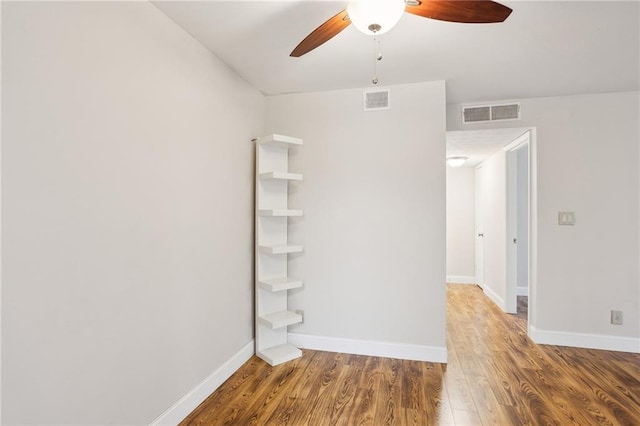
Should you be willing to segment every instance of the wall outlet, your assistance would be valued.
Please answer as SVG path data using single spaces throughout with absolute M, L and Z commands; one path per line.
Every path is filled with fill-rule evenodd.
M 562 211 L 558 212 L 558 225 L 562 225 L 566 226 L 567 225 L 571 226 L 575 225 L 575 212 L 569 211 Z
M 303 324 L 304 322 L 304 310 L 298 309 L 299 310 L 295 310 L 295 314 L 296 313 L 302 317 L 302 319 L 301 323 L 298 324 Z
M 623 323 L 623 312 L 620 310 L 611 310 L 611 324 L 618 325 L 622 325 Z

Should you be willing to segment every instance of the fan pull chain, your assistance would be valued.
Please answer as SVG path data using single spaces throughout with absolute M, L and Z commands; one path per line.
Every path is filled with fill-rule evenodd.
M 382 55 L 380 51 L 380 41 L 374 34 L 374 39 L 373 37 L 374 43 L 374 76 L 372 82 L 375 86 L 379 82 L 377 74 L 377 62 L 382 60 Z

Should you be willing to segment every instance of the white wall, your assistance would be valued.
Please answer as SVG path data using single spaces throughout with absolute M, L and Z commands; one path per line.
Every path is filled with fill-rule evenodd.
M 475 283 L 475 167 L 446 167 L 446 188 L 447 250 L 446 273 L 448 282 L 467 283 Z
M 2 26 L 2 219 L 2 300 L 3 424 L 147 424 L 252 341 L 252 224 L 253 146 L 248 140 L 262 131 L 265 99 L 148 2 L 11 3 L 3 1 Z
M 504 310 L 506 297 L 506 251 L 507 231 L 506 222 L 507 218 L 506 201 L 507 191 L 506 170 L 506 152 L 501 149 L 483 162 L 477 177 L 483 181 L 479 184 L 482 189 L 481 194 L 483 198 L 481 202 L 482 210 L 484 252 L 484 277 L 482 285 L 485 292 L 499 306 Z
M 362 111 L 362 90 L 358 89 L 268 97 L 267 129 L 303 138 L 304 146 L 294 152 L 290 159 L 290 169 L 304 174 L 304 180 L 290 195 L 290 205 L 304 209 L 304 217 L 293 221 L 289 228 L 289 240 L 302 242 L 306 251 L 300 256 L 291 256 L 290 273 L 305 280 L 304 288 L 291 294 L 289 300 L 290 309 L 304 309 L 305 324 L 290 328 L 302 346 L 319 345 L 321 341 L 345 352 L 375 352 L 386 343 L 392 344 L 390 355 L 407 356 L 400 346 L 409 344 L 424 357 L 440 360 L 445 351 L 445 103 L 444 82 L 391 86 L 392 109 L 369 112 Z M 364 345 L 363 341 L 374 342 L 373 346 Z
M 537 277 L 530 276 L 533 305 L 530 317 L 534 337 L 540 341 L 553 341 L 592 347 L 606 345 L 640 351 L 639 232 L 639 96 L 638 92 L 522 99 L 522 121 L 461 126 L 459 105 L 448 105 L 447 121 L 448 130 L 534 126 L 536 138 L 532 158 L 537 164 L 537 172 L 532 170 L 537 190 L 538 211 L 532 229 L 537 239 L 537 251 L 531 255 L 537 256 L 538 268 Z M 576 211 L 576 226 L 557 225 L 557 211 Z M 610 324 L 610 309 L 624 310 L 624 326 L 615 326 Z

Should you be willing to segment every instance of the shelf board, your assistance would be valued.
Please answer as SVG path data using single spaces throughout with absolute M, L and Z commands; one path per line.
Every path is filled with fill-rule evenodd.
M 263 253 L 272 254 L 282 254 L 302 252 L 303 248 L 301 245 L 295 245 L 282 244 L 278 245 L 259 245 L 259 251 Z
M 301 146 L 303 144 L 303 140 L 299 138 L 292 137 L 278 134 L 272 134 L 257 138 L 257 143 L 261 145 L 273 146 L 277 147 L 286 148 Z
M 289 277 L 279 277 L 281 278 L 262 279 L 258 281 L 261 287 L 269 291 L 274 292 L 281 291 L 298 288 L 302 287 L 304 281 Z
M 278 209 L 259 209 L 259 215 L 262 216 L 283 217 L 287 217 L 302 216 L 303 214 L 302 210 Z
M 262 315 L 259 317 L 260 323 L 274 330 L 280 328 L 295 324 L 302 322 L 302 316 L 294 312 L 288 311 L 279 311 L 281 312 L 276 312 Z
M 280 180 L 299 181 L 303 180 L 303 175 L 298 173 L 278 172 L 269 172 L 265 173 L 261 173 L 259 176 L 261 179 L 269 180 L 268 179 Z
M 257 355 L 268 363 L 273 366 L 298 358 L 302 356 L 302 351 L 296 347 L 292 345 L 288 344 L 284 344 L 262 350 L 257 352 Z

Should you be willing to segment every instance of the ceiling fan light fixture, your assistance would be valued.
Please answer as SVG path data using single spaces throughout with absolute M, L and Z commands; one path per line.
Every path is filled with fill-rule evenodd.
M 468 157 L 462 156 L 457 156 L 453 157 L 448 157 L 446 160 L 448 166 L 453 167 L 459 167 L 463 165 L 468 159 Z
M 380 35 L 385 33 L 392 29 L 398 22 L 402 16 L 405 10 L 405 4 L 404 0 L 354 0 L 349 3 L 347 9 L 348 16 L 357 29 L 367 35 Z

